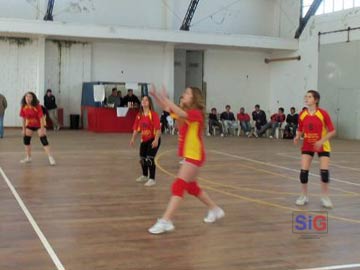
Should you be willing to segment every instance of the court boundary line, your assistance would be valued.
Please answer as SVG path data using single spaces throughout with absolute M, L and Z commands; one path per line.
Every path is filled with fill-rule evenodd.
M 249 197 L 225 191 L 221 189 L 210 186 L 204 185 L 202 184 L 201 186 L 219 193 L 232 197 L 246 201 L 262 205 L 269 207 L 291 211 L 299 211 L 299 209 L 297 208 L 285 206 L 276 203 L 272 203 L 264 200 L 258 199 L 256 199 Z M 167 150 L 158 154 L 155 159 L 155 163 L 156 165 L 163 173 L 175 178 L 176 178 L 176 175 L 163 168 L 159 162 L 160 159 L 163 155 L 172 151 L 174 151 L 174 149 L 172 150 Z M 336 216 L 329 214 L 328 213 L 328 217 L 332 218 L 335 220 L 345 221 L 351 223 L 355 223 L 360 224 L 360 220 L 355 220 L 355 219 Z M 211 185 L 215 185 L 216 187 L 216 182 L 199 177 L 198 179 L 202 181 L 207 182 Z M 314 211 L 313 209 L 309 212 Z
M 356 264 L 358 263 L 354 264 L 338 265 L 327 266 L 321 267 L 310 268 L 296 269 L 299 270 L 331 270 L 344 269 L 348 269 L 358 267 L 360 267 L 360 264 Z
M 38 225 L 28 209 L 13 185 L 3 170 L 1 166 L 0 169 L 0 173 L 2 177 L 8 186 L 8 187 L 15 198 L 20 207 L 23 212 L 36 233 L 48 254 L 58 270 L 65 270 L 65 269 L 58 257 Z
M 268 162 L 259 161 L 254 159 L 252 159 L 237 155 L 233 154 L 231 154 L 216 150 L 210 150 L 210 152 L 216 153 L 221 155 L 230 157 L 242 160 L 267 166 L 285 170 L 294 172 L 299 173 L 300 170 L 298 170 L 279 165 Z M 343 180 L 336 178 L 331 178 L 332 181 L 334 181 L 350 185 L 359 186 L 360 188 L 360 183 L 356 183 L 349 181 Z M 320 177 L 320 175 L 312 173 L 309 173 L 309 175 L 317 177 Z
M 298 179 L 281 173 L 273 172 L 267 169 L 259 168 L 254 167 L 250 165 L 241 164 L 237 164 L 237 166 L 250 169 L 268 174 L 275 176 L 281 177 L 281 178 L 295 181 L 298 183 L 299 181 Z M 337 188 L 332 186 L 329 188 L 332 190 L 340 191 L 349 195 L 355 196 L 359 196 L 360 194 L 355 192 L 345 190 L 341 188 Z M 226 185 L 218 183 L 215 184 L 217 185 L 226 187 Z M 320 185 L 321 184 L 317 183 L 310 182 L 310 184 L 316 185 Z M 235 189 L 239 189 L 238 187 L 234 188 L 234 187 L 231 188 Z

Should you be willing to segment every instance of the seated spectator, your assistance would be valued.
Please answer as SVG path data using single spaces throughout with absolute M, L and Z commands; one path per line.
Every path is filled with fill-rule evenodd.
M 230 134 L 230 129 L 237 129 L 238 127 L 234 114 L 229 110 L 231 109 L 230 105 L 226 105 L 225 109 L 227 110 L 220 114 L 220 120 L 223 122 L 224 126 L 224 133 L 229 134 Z
M 115 105 L 115 103 L 117 103 L 119 99 L 118 95 L 117 94 L 117 88 L 112 88 L 112 94 L 108 97 L 107 102 L 107 104 L 111 106 L 111 105 Z
M 290 112 L 291 113 L 287 115 L 286 122 L 287 124 L 285 128 L 285 132 L 284 137 L 286 137 L 288 139 L 293 139 L 296 134 L 298 123 L 298 119 L 299 115 L 296 112 L 295 108 L 293 107 L 291 107 Z
M 123 105 L 126 107 L 131 107 L 129 106 L 137 107 L 137 109 L 140 105 L 140 101 L 137 96 L 133 94 L 133 90 L 132 89 L 128 89 L 128 93 L 123 99 Z
M 243 129 L 243 130 L 247 136 L 251 136 L 250 131 L 251 133 L 250 117 L 248 113 L 245 113 L 245 109 L 242 107 L 241 106 L 240 111 L 237 115 L 237 119 L 239 120 L 241 129 Z
M 225 136 L 223 134 L 223 130 L 222 125 L 219 121 L 217 116 L 217 112 L 216 108 L 212 108 L 210 113 L 209 116 L 209 123 L 208 121 L 209 127 L 209 134 L 207 134 L 213 136 L 216 134 L 213 134 L 213 127 L 218 127 L 220 131 L 221 135 L 221 136 Z
M 258 133 L 258 136 L 262 136 L 266 131 L 267 129 L 271 128 L 271 134 L 269 138 L 272 139 L 274 138 L 275 134 L 276 128 L 280 127 L 281 124 L 285 121 L 285 117 L 284 110 L 281 106 L 278 110 L 278 113 L 276 113 L 271 116 L 271 120 L 264 126 L 262 127 Z
M 266 113 L 262 110 L 260 110 L 260 105 L 256 104 L 258 105 L 255 105 L 255 109 L 252 113 L 253 122 L 254 120 L 255 122 L 255 129 L 254 134 L 257 138 L 258 137 L 258 133 L 261 129 L 261 128 L 267 124 L 267 122 Z

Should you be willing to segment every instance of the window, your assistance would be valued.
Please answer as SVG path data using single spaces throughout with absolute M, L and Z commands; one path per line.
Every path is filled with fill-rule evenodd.
M 316 13 L 316 15 L 317 15 L 334 12 L 352 8 L 356 7 L 360 7 L 360 0 L 322 0 L 322 2 L 319 7 Z M 314 0 L 302 0 L 302 13 L 303 17 L 305 16 Z

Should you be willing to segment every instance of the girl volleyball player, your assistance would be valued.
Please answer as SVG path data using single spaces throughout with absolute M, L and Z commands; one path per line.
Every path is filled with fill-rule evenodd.
M 45 125 L 45 119 L 42 108 L 36 96 L 33 92 L 27 92 L 23 97 L 21 102 L 21 106 L 20 115 L 23 119 L 22 127 L 23 141 L 25 146 L 25 150 L 26 156 L 20 163 L 31 163 L 31 139 L 34 132 L 37 132 L 45 151 L 48 156 L 49 162 L 52 166 L 56 165 L 55 159 L 52 157 L 49 144 L 47 139 Z
M 131 146 L 133 146 L 137 133 L 141 132 L 140 157 L 140 162 L 142 169 L 142 175 L 135 180 L 138 182 L 146 182 L 145 185 L 149 187 L 156 184 L 155 177 L 156 166 L 154 160 L 157 152 L 160 146 L 160 139 L 161 131 L 160 120 L 158 115 L 153 109 L 153 104 L 151 98 L 147 96 L 142 97 L 140 111 L 136 118 L 133 128 L 133 134 L 130 143 Z M 150 177 L 148 177 L 150 173 Z
M 179 107 L 168 99 L 164 90 L 160 93 L 156 92 L 155 86 L 151 88 L 151 94 L 163 109 L 169 111 L 179 119 L 181 123 L 179 129 L 179 155 L 184 158 L 184 162 L 182 163 L 175 180 L 172 185 L 172 195 L 165 212 L 162 217 L 148 230 L 153 234 L 159 234 L 174 230 L 175 228 L 171 220 L 175 212 L 182 200 L 185 191 L 194 196 L 195 196 L 207 206 L 209 210 L 207 215 L 203 221 L 207 223 L 212 223 L 224 216 L 224 211 L 212 201 L 205 191 L 201 190 L 197 183 L 196 178 L 200 169 L 203 165 L 205 160 L 205 154 L 203 142 L 204 118 L 203 114 L 204 106 L 201 90 L 194 87 L 190 87 L 186 89 L 182 96 L 182 107 Z
M 308 195 L 308 179 L 309 171 L 315 152 L 319 156 L 320 164 L 321 186 L 321 202 L 324 207 L 332 209 L 333 205 L 329 197 L 329 169 L 330 153 L 331 149 L 329 141 L 336 133 L 333 124 L 329 115 L 325 110 L 319 107 L 320 95 L 317 91 L 309 90 L 305 96 L 305 101 L 307 108 L 302 111 L 299 116 L 299 126 L 296 135 L 294 139 L 294 143 L 297 144 L 302 134 L 304 135 L 302 150 L 300 179 L 302 186 L 302 193 L 296 201 L 296 205 L 302 206 L 309 202 Z

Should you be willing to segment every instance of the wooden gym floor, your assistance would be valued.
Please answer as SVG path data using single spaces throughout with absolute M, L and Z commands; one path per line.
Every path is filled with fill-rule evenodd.
M 131 149 L 128 145 L 130 135 L 89 133 L 84 131 L 71 131 L 49 132 L 49 138 L 57 163 L 57 167 L 49 167 L 37 136 L 33 138 L 34 151 L 32 164 L 23 165 L 18 162 L 23 156 L 22 140 L 19 130 L 6 130 L 6 137 L 0 141 L 0 270 L 43 270 L 66 269 L 72 270 L 113 269 L 204 269 L 208 270 L 231 269 L 349 269 L 360 269 L 360 141 L 333 140 L 331 176 L 331 190 L 334 209 L 328 211 L 328 233 L 315 237 L 293 233 L 292 220 L 293 212 L 299 210 L 321 210 L 319 198 L 320 183 L 318 165 L 316 157 L 310 178 L 310 205 L 298 208 L 294 203 L 299 191 L 299 150 L 291 141 L 232 137 L 225 138 L 215 137 L 206 138 L 208 162 L 201 172 L 200 183 L 226 212 L 226 217 L 218 223 L 210 225 L 202 223 L 206 210 L 202 204 L 190 196 L 186 197 L 174 220 L 176 230 L 168 234 L 156 236 L 148 234 L 147 230 L 163 212 L 170 195 L 170 187 L 179 165 L 176 150 L 177 137 L 173 136 L 164 136 L 158 156 L 157 186 L 148 188 L 133 181 L 140 173 L 138 161 L 138 148 Z M 337 268 L 320 268 L 326 266 L 340 266 Z M 21 199 L 24 205 L 18 206 Z

